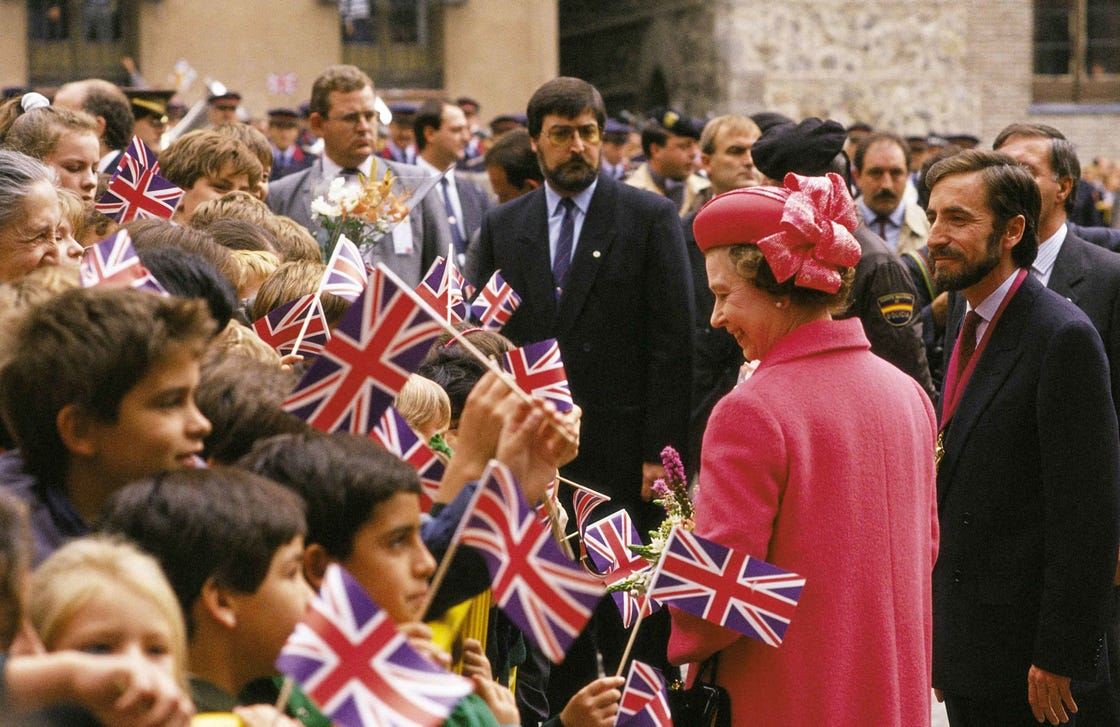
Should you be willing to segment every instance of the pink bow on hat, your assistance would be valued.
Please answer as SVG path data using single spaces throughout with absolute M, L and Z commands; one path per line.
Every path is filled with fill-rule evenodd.
M 758 240 L 757 244 L 779 283 L 796 275 L 795 285 L 833 293 L 839 290 L 842 281 L 838 267 L 853 267 L 860 260 L 861 248 L 851 233 L 858 224 L 856 210 L 842 177 L 831 172 L 825 177 L 805 177 L 789 172 L 785 178 L 785 187 L 791 191 L 784 205 L 780 231 Z

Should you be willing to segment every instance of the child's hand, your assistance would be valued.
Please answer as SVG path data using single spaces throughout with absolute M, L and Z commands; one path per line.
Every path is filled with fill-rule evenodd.
M 451 662 L 450 654 L 440 648 L 432 641 L 433 633 L 430 627 L 420 622 L 410 622 L 398 625 L 398 629 L 407 639 L 411 647 L 444 668 L 450 670 Z
M 480 642 L 475 639 L 467 638 L 462 645 L 462 675 L 469 677 L 478 676 L 487 680 L 493 680 L 492 667 Z
M 108 727 L 146 727 L 188 725 L 194 712 L 193 704 L 173 677 L 163 669 L 138 656 L 96 655 L 76 653 L 75 667 L 72 682 L 72 698 L 90 710 L 100 722 Z
M 271 704 L 256 704 L 252 705 L 235 707 L 233 711 L 242 721 L 246 727 L 302 727 L 300 722 L 282 713 Z
M 454 453 L 447 465 L 440 489 L 434 498 L 436 502 L 451 502 L 466 482 L 478 479 L 488 463 L 495 455 L 507 413 L 518 401 L 517 396 L 505 381 L 492 372 L 487 372 L 472 389 L 460 416 Z
M 623 677 L 608 676 L 599 678 L 587 685 L 573 696 L 560 714 L 560 720 L 565 727 L 612 727 L 619 709 L 619 702 L 621 698 L 621 688 L 625 681 Z
M 479 676 L 473 677 L 478 695 L 485 701 L 497 720 L 499 725 L 521 725 L 521 720 L 514 695 L 510 689 L 490 679 L 486 679 Z
M 556 411 L 552 402 L 537 400 L 530 404 L 522 401 L 507 416 L 495 457 L 508 466 L 521 485 L 527 502 L 534 506 L 543 499 L 547 486 L 554 478 L 562 456 L 570 450 L 573 437 L 572 424 Z

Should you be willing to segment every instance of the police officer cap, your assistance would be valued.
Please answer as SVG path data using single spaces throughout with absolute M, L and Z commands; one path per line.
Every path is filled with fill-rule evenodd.
M 755 165 L 762 173 L 771 179 L 781 180 L 790 172 L 806 176 L 817 176 L 823 173 L 842 149 L 847 135 L 844 127 L 835 121 L 809 118 L 798 124 L 791 123 L 775 126 L 766 131 L 752 146 L 751 155 Z
M 674 109 L 655 109 L 648 118 L 650 122 L 659 126 L 674 135 L 687 137 L 699 140 L 703 125 L 699 120 L 689 117 Z

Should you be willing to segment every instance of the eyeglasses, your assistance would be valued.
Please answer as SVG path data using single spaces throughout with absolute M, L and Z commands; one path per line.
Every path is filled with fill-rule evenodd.
M 364 112 L 354 112 L 340 117 L 328 118 L 329 121 L 336 121 L 356 126 L 363 121 L 372 126 L 378 117 L 376 111 L 366 111 Z
M 560 146 L 571 143 L 577 131 L 583 142 L 590 144 L 600 143 L 601 137 L 599 124 L 591 123 L 577 127 L 566 125 L 558 125 L 552 127 L 545 133 L 551 143 Z

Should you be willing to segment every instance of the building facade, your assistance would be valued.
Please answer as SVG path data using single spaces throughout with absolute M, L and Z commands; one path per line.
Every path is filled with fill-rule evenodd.
M 798 119 L 810 115 L 835 118 L 845 124 L 861 121 L 909 135 L 972 133 L 988 146 L 1001 127 L 1016 120 L 1046 123 L 1062 129 L 1076 144 L 1084 161 L 1099 156 L 1120 158 L 1120 4 L 1117 0 L 920 0 L 789 0 L 779 3 L 756 0 L 617 0 L 609 4 L 588 0 L 560 0 L 561 72 L 585 77 L 603 88 L 612 113 L 671 104 L 699 117 L 709 113 L 777 111 Z
M 381 94 L 390 99 L 438 94 L 468 95 L 481 102 L 483 118 L 524 109 L 526 98 L 544 81 L 557 75 L 557 0 L 300 0 L 0 0 L 0 85 L 50 88 L 70 80 L 99 76 L 126 86 L 130 80 L 121 59 L 129 56 L 152 87 L 182 87 L 186 103 L 206 96 L 205 79 L 212 79 L 243 95 L 243 106 L 256 117 L 275 106 L 295 106 L 309 98 L 312 79 L 329 64 L 351 62 L 369 72 Z

